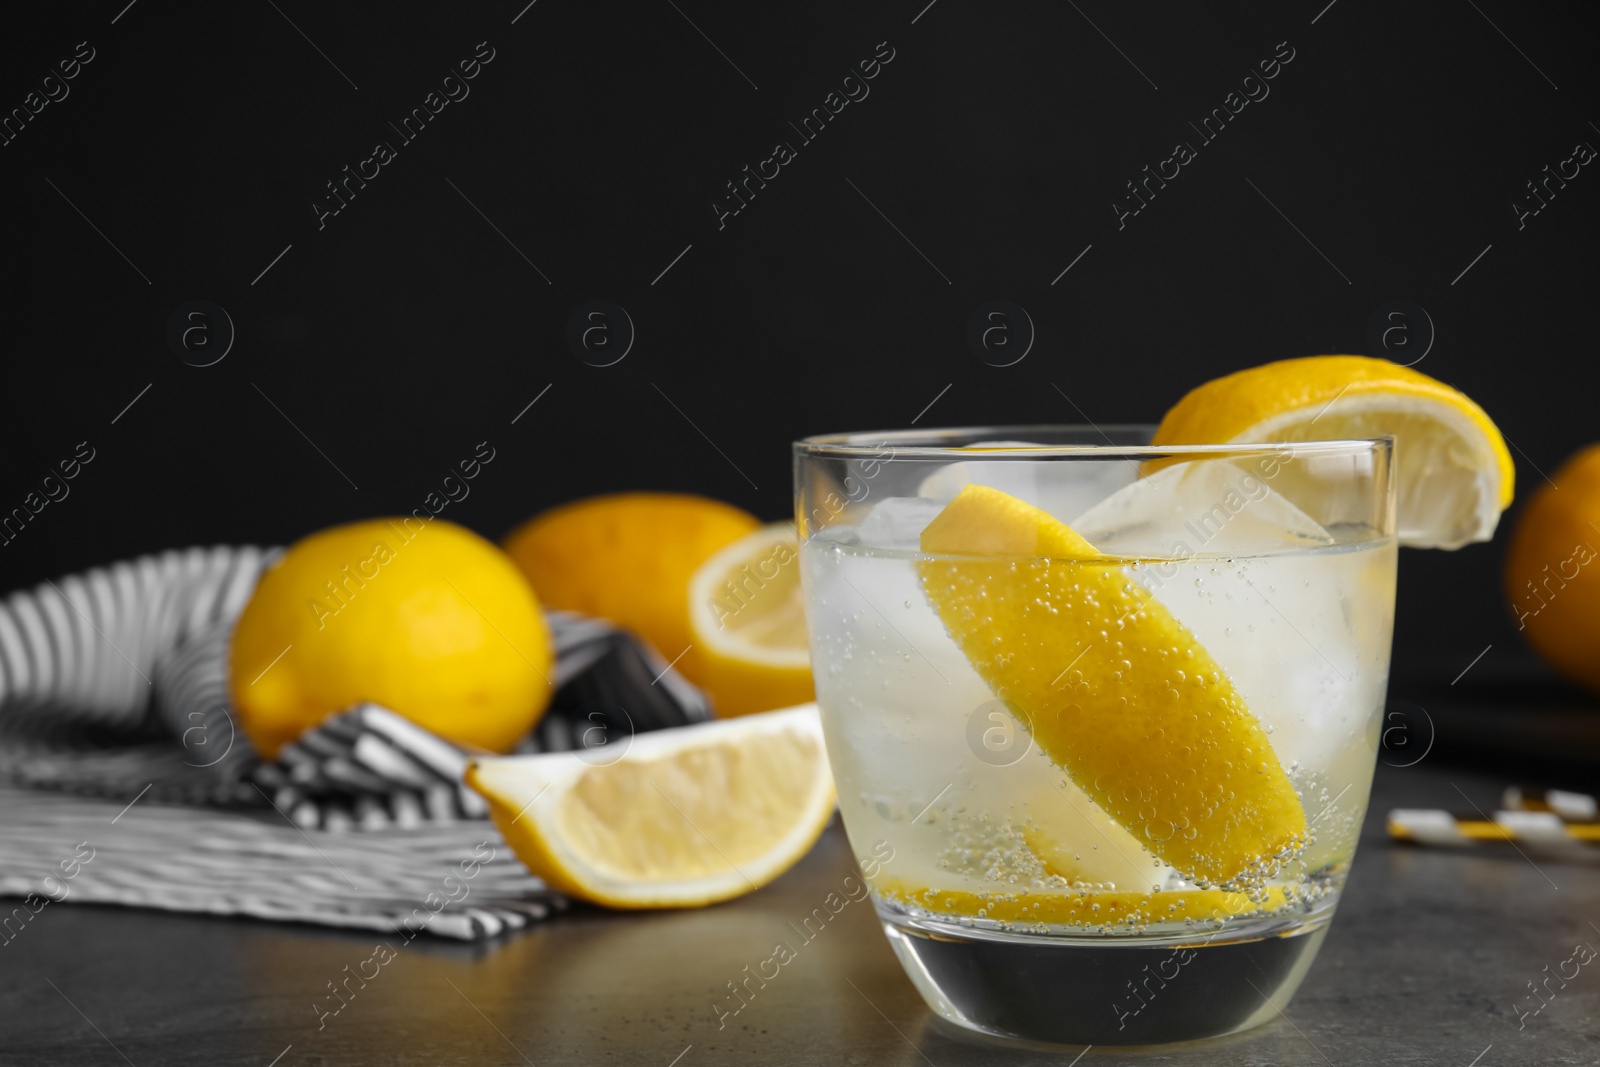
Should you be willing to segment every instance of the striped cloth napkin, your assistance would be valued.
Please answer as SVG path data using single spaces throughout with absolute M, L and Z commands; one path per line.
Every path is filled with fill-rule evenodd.
M 32 920 L 54 902 L 94 902 L 398 932 L 408 940 L 422 932 L 465 940 L 487 938 L 542 918 L 565 905 L 517 861 L 488 822 L 439 824 L 369 833 L 302 831 L 269 812 L 268 816 L 139 802 L 130 804 L 0 787 L 5 824 L 0 836 L 0 893 L 24 898 L 6 915 L 0 913 L 0 947 L 23 935 Z
M 259 578 L 282 551 L 248 546 L 173 551 L 68 576 L 0 599 L 0 894 L 24 896 L 24 906 L 0 922 L 0 944 L 8 942 L 19 915 L 34 915 L 55 897 L 260 917 L 379 929 L 416 921 L 421 907 L 431 933 L 467 938 L 487 937 L 547 915 L 555 898 L 511 858 L 478 797 L 460 783 L 470 753 L 378 705 L 366 704 L 331 718 L 264 763 L 237 727 L 227 699 L 227 653 L 232 627 Z M 705 721 L 710 703 L 648 644 L 599 620 L 550 611 L 556 658 L 553 705 L 517 752 L 560 751 L 612 742 L 629 733 Z M 438 888 L 450 868 L 468 892 Z M 96 856 L 86 863 L 73 850 L 81 843 Z

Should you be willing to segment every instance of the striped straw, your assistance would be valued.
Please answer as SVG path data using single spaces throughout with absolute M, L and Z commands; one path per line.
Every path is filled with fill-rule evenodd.
M 1437 809 L 1394 809 L 1388 814 L 1387 827 L 1391 839 L 1426 846 L 1462 847 L 1478 842 L 1519 842 L 1542 845 L 1600 844 L 1600 823 L 1569 823 L 1552 811 L 1514 810 L 1496 811 L 1492 820 L 1457 814 Z
M 1507 810 L 1552 812 L 1565 821 L 1577 823 L 1594 822 L 1600 819 L 1600 808 L 1595 797 L 1586 794 L 1557 790 L 1531 789 L 1513 786 L 1505 790 L 1501 806 Z

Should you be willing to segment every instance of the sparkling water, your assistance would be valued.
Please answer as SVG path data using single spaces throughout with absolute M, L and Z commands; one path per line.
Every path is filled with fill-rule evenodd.
M 931 1006 L 954 1023 L 1000 1035 L 1107 1043 L 1138 1043 L 1225 1033 L 1257 1023 L 1299 983 L 1331 916 L 1355 846 L 1376 757 L 1391 637 L 1396 549 L 1393 540 L 1323 527 L 1272 493 L 1252 496 L 1248 509 L 1183 509 L 1174 500 L 1224 500 L 1235 472 L 1207 463 L 1198 474 L 1175 468 L 1133 482 L 1075 519 L 1072 526 L 1113 559 L 1021 563 L 1054 568 L 1121 568 L 1160 601 L 1220 666 L 1264 730 L 1305 811 L 1310 841 L 1222 912 L 1099 807 L 1072 777 L 1046 757 L 947 632 L 918 579 L 918 535 L 943 504 L 913 498 L 884 500 L 853 525 L 832 525 L 800 546 L 816 689 L 846 827 L 859 854 L 888 841 L 894 856 L 870 881 L 891 942 Z M 1074 1000 L 1092 989 L 1105 1005 Z

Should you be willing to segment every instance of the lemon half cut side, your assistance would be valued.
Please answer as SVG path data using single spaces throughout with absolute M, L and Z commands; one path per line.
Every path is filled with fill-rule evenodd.
M 711 693 L 717 715 L 728 717 L 786 707 L 813 700 L 814 690 L 801 585 L 797 540 L 792 523 L 780 522 L 761 527 L 717 552 L 697 569 L 690 581 L 688 598 L 691 636 L 702 667 L 702 684 Z

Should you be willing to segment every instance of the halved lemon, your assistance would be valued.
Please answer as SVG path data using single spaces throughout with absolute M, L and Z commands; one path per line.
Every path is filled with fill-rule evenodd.
M 1278 361 L 1217 378 L 1190 391 L 1164 417 L 1154 437 L 1154 445 L 1308 441 L 1395 436 L 1399 540 L 1404 545 L 1452 549 L 1491 538 L 1500 515 L 1513 499 L 1514 467 L 1503 436 L 1482 408 L 1463 393 L 1418 371 L 1381 359 L 1350 355 L 1325 355 Z
M 489 802 L 490 815 L 506 842 L 532 873 L 568 895 L 617 908 L 693 907 L 730 899 L 769 883 L 793 866 L 813 845 L 832 816 L 835 794 L 816 707 L 808 705 L 787 710 L 636 735 L 616 762 L 600 766 L 595 757 L 601 750 L 477 760 L 469 766 L 465 781 Z
M 1091 800 L 1156 856 L 1191 880 L 1224 889 L 1245 889 L 1261 883 L 1305 843 L 1308 828 L 1302 805 L 1265 732 L 1220 666 L 1186 628 L 1123 568 L 1050 514 L 986 485 L 967 485 L 922 532 L 921 549 L 936 557 L 917 562 L 922 588 L 952 638 L 996 696 L 1023 712 L 1035 743 Z
M 792 522 L 767 525 L 717 552 L 694 573 L 689 586 L 689 613 L 692 640 L 701 665 L 699 682 L 711 694 L 717 715 L 727 717 L 791 706 L 815 698 L 799 573 L 798 548 Z

